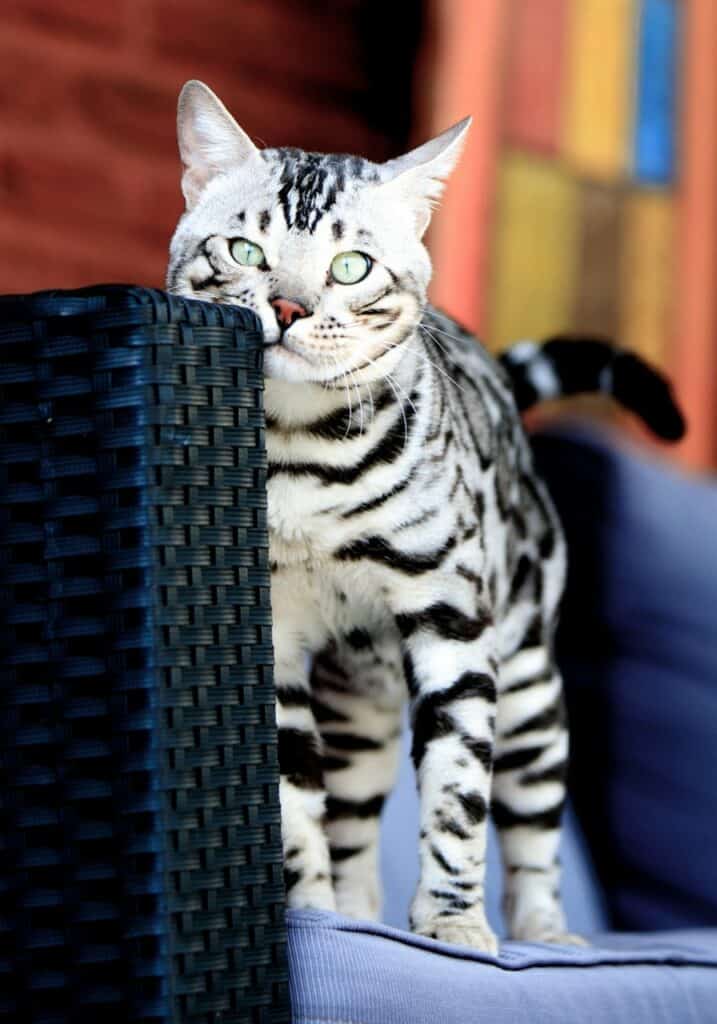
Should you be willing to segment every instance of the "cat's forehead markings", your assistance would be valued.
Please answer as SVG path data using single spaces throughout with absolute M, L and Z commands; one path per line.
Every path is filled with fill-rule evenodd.
M 258 222 L 259 226 L 259 230 L 263 233 L 267 231 L 270 225 L 271 221 L 271 212 L 267 209 L 265 209 L 260 212 Z
M 297 149 L 279 149 L 264 155 L 279 166 L 279 185 L 278 200 L 288 227 L 313 233 L 322 217 L 333 208 L 339 195 L 345 191 L 348 182 L 356 180 L 366 182 L 379 180 L 378 169 L 368 161 L 356 156 L 310 153 Z
M 359 228 L 356 232 L 356 241 L 370 246 L 375 244 L 375 238 L 371 232 L 363 228 Z
M 234 218 L 239 226 L 243 225 L 245 221 L 246 214 L 244 210 L 240 210 L 242 211 L 237 212 Z

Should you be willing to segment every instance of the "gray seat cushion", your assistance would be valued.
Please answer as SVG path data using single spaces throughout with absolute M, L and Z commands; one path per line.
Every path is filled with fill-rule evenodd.
M 607 935 L 586 949 L 505 943 L 497 958 L 424 939 L 389 927 L 350 920 L 334 914 L 295 910 L 289 914 L 289 951 L 294 1024 L 536 1024 L 698 1024 L 717 1019 L 717 930 L 639 935 Z
M 603 886 L 613 928 L 635 931 L 717 925 L 717 533 L 717 480 L 690 476 L 623 443 L 584 431 L 535 439 L 539 464 L 558 506 L 567 535 L 570 557 L 568 585 L 563 605 L 558 651 L 565 678 L 571 731 L 571 793 Z

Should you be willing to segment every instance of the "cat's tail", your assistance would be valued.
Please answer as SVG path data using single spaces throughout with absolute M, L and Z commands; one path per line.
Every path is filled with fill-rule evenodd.
M 510 377 L 518 407 L 522 412 L 541 401 L 581 394 L 601 392 L 612 396 L 622 405 L 637 414 L 656 435 L 668 441 L 678 441 L 685 434 L 685 421 L 673 395 L 669 380 L 635 354 L 620 348 L 605 340 L 584 336 L 564 335 L 548 339 L 543 344 L 530 341 L 518 342 L 500 355 L 499 360 Z

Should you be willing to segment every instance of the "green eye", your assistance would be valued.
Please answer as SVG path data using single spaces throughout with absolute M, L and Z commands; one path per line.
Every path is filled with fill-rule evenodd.
M 236 238 L 230 242 L 230 253 L 233 259 L 239 264 L 243 266 L 259 266 L 265 263 L 265 256 L 262 248 L 258 245 L 244 238 Z
M 330 268 L 333 279 L 339 283 L 346 285 L 354 284 L 364 279 L 370 271 L 372 266 L 371 258 L 363 253 L 356 251 L 349 251 L 337 255 L 333 260 Z

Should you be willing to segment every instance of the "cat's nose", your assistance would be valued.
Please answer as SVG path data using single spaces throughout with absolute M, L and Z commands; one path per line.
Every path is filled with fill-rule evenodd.
M 278 322 L 283 328 L 287 328 L 298 319 L 308 316 L 309 314 L 305 307 L 296 301 L 280 297 L 271 301 Z

